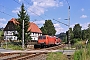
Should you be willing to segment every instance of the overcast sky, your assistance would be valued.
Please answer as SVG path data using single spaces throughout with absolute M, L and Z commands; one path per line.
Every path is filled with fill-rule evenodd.
M 54 19 L 55 19 L 66 24 L 68 24 L 68 20 L 64 20 L 68 18 L 68 7 L 70 4 L 70 27 L 72 27 L 76 24 L 79 23 L 82 27 L 82 29 L 86 29 L 87 28 L 89 23 L 90 23 L 90 6 L 89 8 L 90 4 L 90 0 L 0 0 L 0 27 L 5 27 L 8 21 L 13 18 L 18 18 L 17 13 L 19 12 L 21 4 L 23 3 L 25 4 L 25 8 L 27 12 L 30 16 L 30 21 L 35 23 L 40 27 L 44 24 L 45 20 L 50 19 L 51 19 L 54 25 L 57 32 L 56 34 L 58 34 L 62 32 L 64 32 L 68 30 L 68 27 L 58 22 L 53 20 Z

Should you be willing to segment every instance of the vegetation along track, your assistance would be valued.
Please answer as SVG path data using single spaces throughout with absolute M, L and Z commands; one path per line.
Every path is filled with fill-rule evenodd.
M 0 60 L 26 60 L 33 57 L 38 56 L 42 54 L 48 54 L 46 52 L 43 52 L 39 53 L 6 53 L 2 54 L 2 52 L 0 55 L 3 55 L 1 56 L 0 57 Z

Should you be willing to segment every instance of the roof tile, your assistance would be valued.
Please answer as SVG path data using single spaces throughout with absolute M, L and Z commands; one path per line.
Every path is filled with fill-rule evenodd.
M 30 25 L 28 29 L 28 31 L 35 32 L 42 33 L 38 26 L 34 23 L 32 22 L 30 22 L 29 25 Z

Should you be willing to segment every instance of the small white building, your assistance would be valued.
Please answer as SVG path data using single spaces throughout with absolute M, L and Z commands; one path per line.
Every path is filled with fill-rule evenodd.
M 19 37 L 15 36 L 15 34 L 19 34 L 18 33 L 15 28 L 15 24 L 17 24 L 18 23 L 15 18 L 13 18 L 9 21 L 8 22 L 5 28 L 4 29 L 4 40 L 18 40 L 16 39 Z M 31 32 L 31 35 L 30 35 L 32 39 L 32 40 L 36 40 L 37 41 L 38 40 L 38 36 L 41 36 L 42 34 L 42 32 L 41 31 L 35 23 L 30 22 L 28 30 L 29 31 Z
M 35 23 L 32 22 L 28 25 L 30 25 L 28 29 L 28 31 L 31 31 L 31 35 L 30 35 L 33 41 L 34 40 L 38 40 L 38 36 L 42 36 L 42 32 L 41 31 Z
M 17 32 L 15 28 L 15 23 L 18 23 L 14 21 L 16 20 L 13 18 L 9 21 L 8 22 L 4 29 L 4 40 L 17 40 L 17 36 L 14 35 L 18 33 Z

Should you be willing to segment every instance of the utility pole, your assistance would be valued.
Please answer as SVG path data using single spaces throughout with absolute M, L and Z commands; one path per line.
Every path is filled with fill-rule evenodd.
M 68 6 L 68 18 L 69 22 L 68 27 L 69 31 L 68 32 L 68 42 L 70 48 L 70 28 L 69 30 L 70 26 L 70 6 Z
M 68 47 L 70 47 L 70 28 L 69 30 L 70 26 L 70 6 L 68 2 L 68 0 L 66 0 L 66 1 L 68 5 L 68 19 L 64 19 L 67 20 L 68 20 L 68 30 L 69 28 L 68 33 Z
M 22 47 L 24 50 L 24 21 L 23 19 L 22 31 Z

